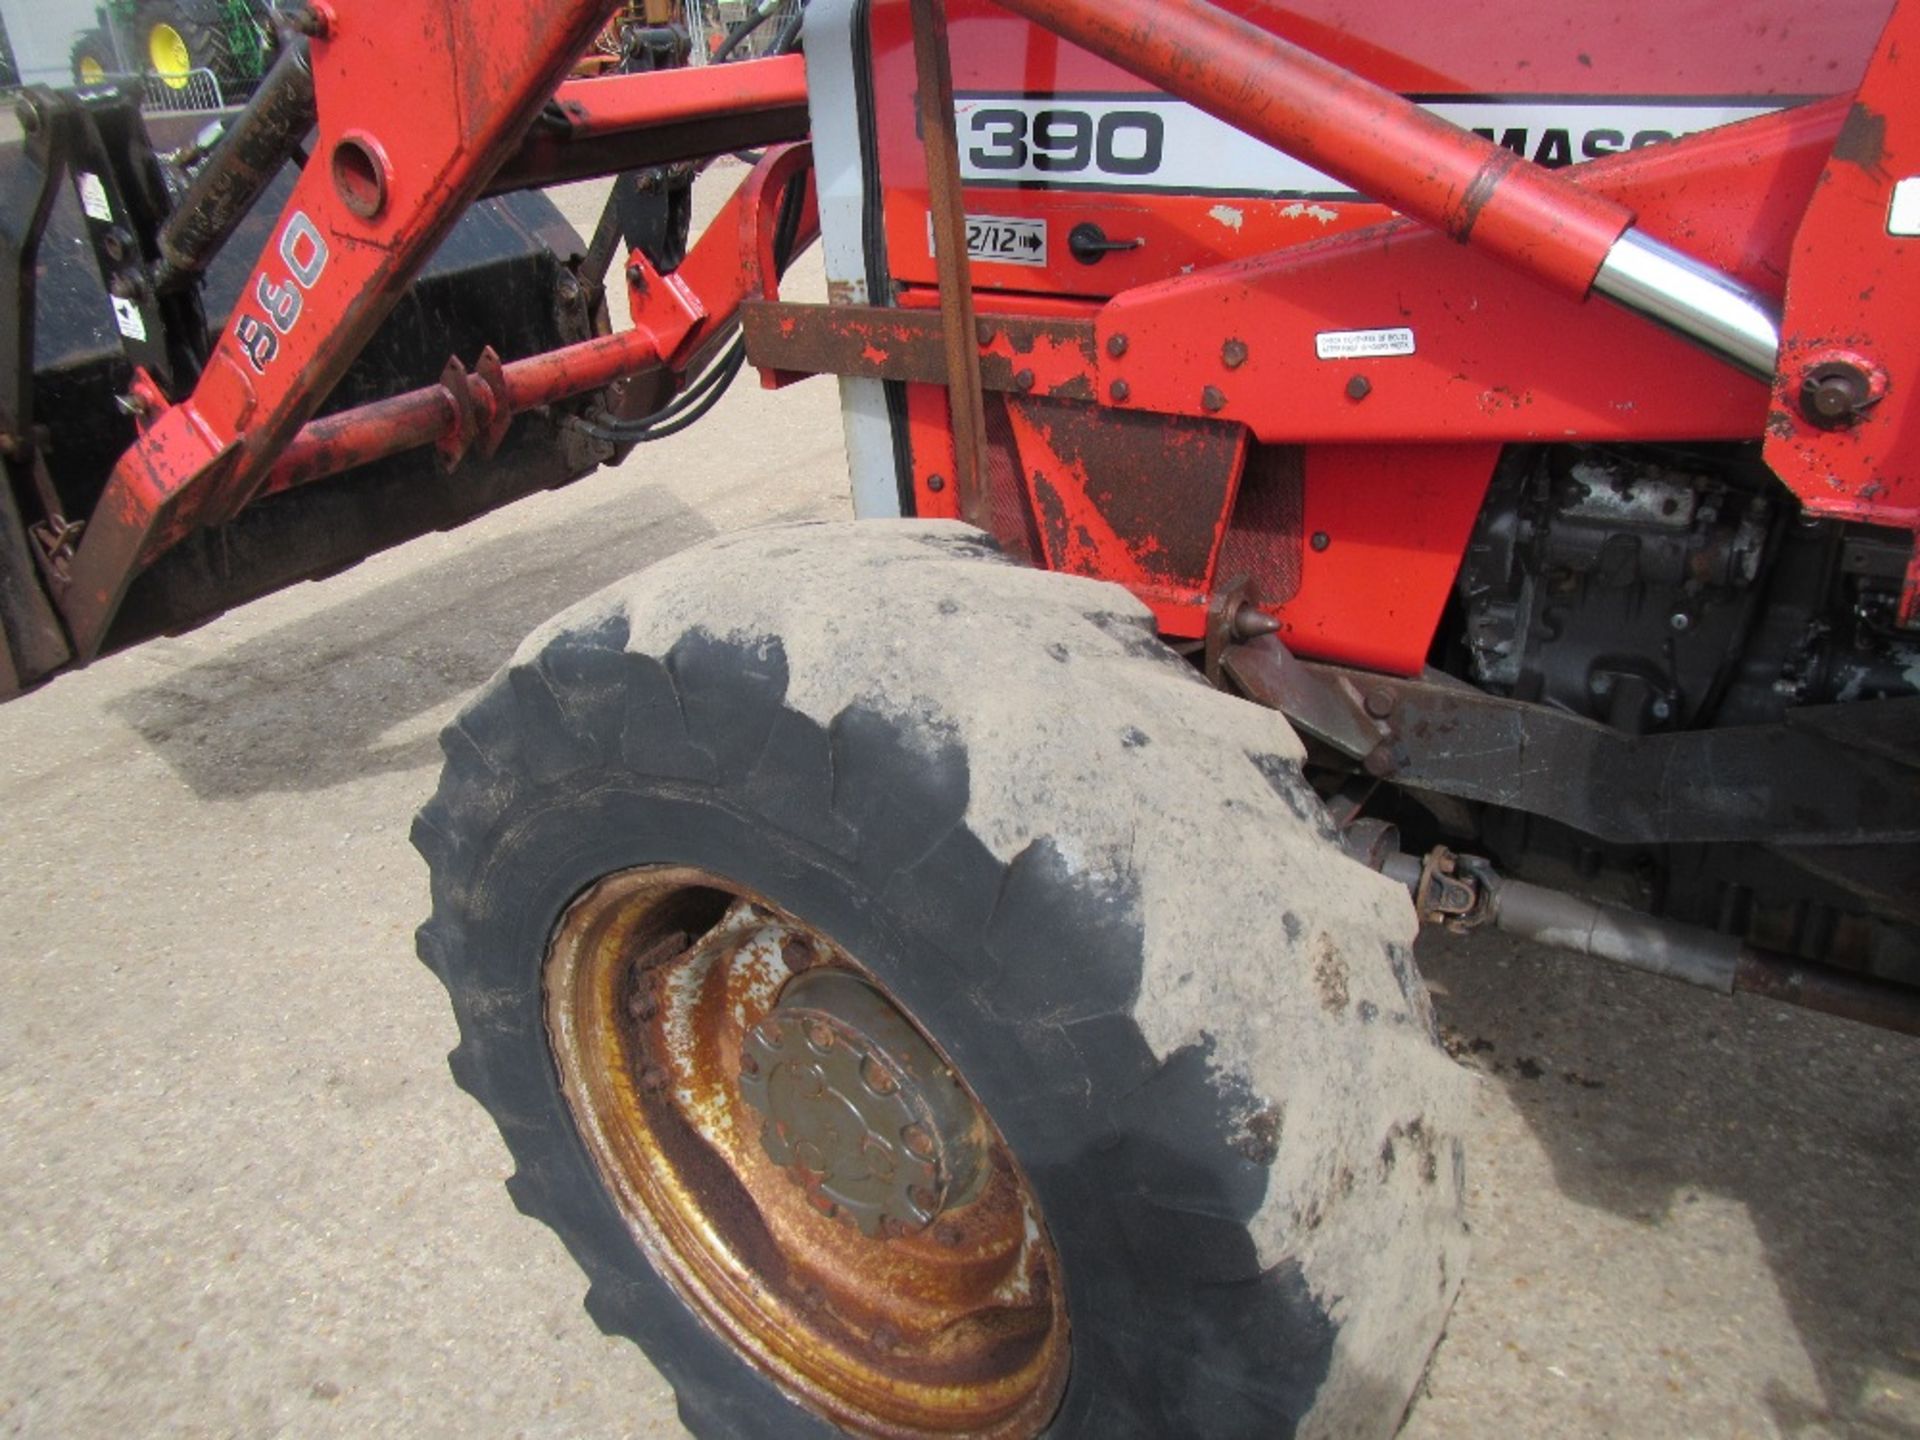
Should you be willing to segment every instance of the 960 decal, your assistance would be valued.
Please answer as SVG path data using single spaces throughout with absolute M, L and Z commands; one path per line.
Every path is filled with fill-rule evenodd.
M 282 232 L 277 255 L 288 271 L 283 281 L 261 272 L 252 297 L 253 309 L 237 307 L 233 333 L 254 369 L 262 375 L 277 356 L 279 337 L 291 334 L 302 314 L 304 293 L 318 283 L 329 259 L 328 248 L 316 225 L 304 211 L 295 211 Z

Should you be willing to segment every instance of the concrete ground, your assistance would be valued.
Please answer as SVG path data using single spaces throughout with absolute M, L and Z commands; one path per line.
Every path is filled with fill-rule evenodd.
M 717 532 L 781 517 L 844 515 L 846 486 L 832 389 L 815 381 L 772 397 L 743 382 L 708 424 L 597 477 L 67 677 L 0 711 L 0 1432 L 10 1435 L 617 1437 L 679 1434 L 670 1393 L 634 1348 L 599 1336 L 580 1308 L 581 1279 L 556 1240 L 508 1203 L 506 1153 L 486 1117 L 448 1081 L 443 1059 L 455 1036 L 441 989 L 412 954 L 427 881 L 406 829 L 437 775 L 436 731 L 537 622 L 616 577 Z M 1469 1147 L 1475 1266 L 1404 1436 L 1707 1437 L 1920 1437 L 1920 1046 L 1816 1016 L 1712 997 L 1496 939 L 1440 940 L 1422 951 L 1450 1043 L 1482 1079 Z

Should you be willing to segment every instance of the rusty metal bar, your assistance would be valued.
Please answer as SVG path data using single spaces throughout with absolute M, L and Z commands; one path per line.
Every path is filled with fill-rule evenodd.
M 162 261 L 153 283 L 161 291 L 173 290 L 202 274 L 281 169 L 315 121 L 315 100 L 308 41 L 298 36 L 283 51 L 241 113 L 233 119 L 187 189 L 157 239 Z
M 805 139 L 809 131 L 804 58 L 798 55 L 564 82 L 520 145 L 488 183 L 487 193 L 493 194 Z
M 944 385 L 950 380 L 945 320 L 939 312 L 887 306 L 819 305 L 753 299 L 741 304 L 740 316 L 750 362 L 765 369 L 800 374 L 830 374 Z M 1092 320 L 995 314 L 976 314 L 976 348 L 983 390 L 1092 402 L 1097 371 L 1095 329 Z
M 1737 937 L 1603 903 L 1500 875 L 1482 858 L 1455 855 L 1441 847 L 1425 857 L 1399 853 L 1386 858 L 1382 873 L 1408 887 L 1424 920 L 1473 928 L 1488 925 L 1515 936 L 1728 995 L 1747 993 L 1910 1035 L 1920 1035 L 1920 990 L 1747 945 Z
M 955 123 L 953 90 L 944 0 L 911 0 L 919 111 L 928 179 L 938 285 L 944 326 L 958 496 L 963 519 L 984 529 L 990 524 L 985 475 L 986 434 Z
M 650 332 L 636 329 L 597 338 L 501 366 L 484 361 L 472 374 L 453 366 L 442 382 L 313 420 L 289 443 L 261 491 L 274 494 L 415 448 L 439 444 L 454 458 L 476 440 L 496 444 L 514 414 L 592 391 L 661 361 L 658 342 Z
M 1734 980 L 1735 990 L 1910 1035 L 1920 1035 L 1920 992 L 1870 977 L 1805 962 L 1752 947 L 1742 948 Z
M 1205 0 L 1001 0 L 1002 4 L 1375 199 L 1500 257 L 1575 297 L 1584 297 L 1612 246 L 1634 219 L 1630 209 L 1581 190 L 1491 141 L 1452 125 L 1401 96 L 1351 73 Z

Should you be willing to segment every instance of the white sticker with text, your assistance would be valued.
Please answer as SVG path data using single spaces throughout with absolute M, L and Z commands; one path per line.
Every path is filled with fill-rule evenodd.
M 98 175 L 88 172 L 80 172 L 78 176 L 78 191 L 84 213 L 89 217 L 100 222 L 111 223 L 114 217 L 103 183 Z
M 117 296 L 110 296 L 118 329 L 124 337 L 143 343 L 147 338 L 147 331 L 138 307 L 134 302 Z
M 1324 361 L 1360 358 L 1411 355 L 1415 353 L 1415 336 L 1411 328 L 1379 329 L 1320 332 L 1315 335 L 1316 358 Z

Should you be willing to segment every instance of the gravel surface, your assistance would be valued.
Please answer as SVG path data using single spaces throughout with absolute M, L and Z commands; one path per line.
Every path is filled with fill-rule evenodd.
M 633 1348 L 601 1338 L 579 1307 L 580 1278 L 550 1233 L 517 1215 L 501 1188 L 507 1156 L 489 1122 L 446 1078 L 453 1029 L 440 988 L 413 958 L 411 929 L 425 911 L 425 874 L 405 835 L 437 772 L 436 730 L 535 624 L 621 575 L 719 531 L 780 518 L 845 514 L 846 486 L 832 386 L 820 380 L 771 396 L 746 381 L 706 425 L 606 473 L 70 676 L 0 711 L 0 1426 L 9 1435 L 637 1436 L 679 1434 L 670 1394 Z M 1920 1436 L 1919 1046 L 1760 1002 L 1734 1003 L 1493 938 L 1438 939 L 1422 948 L 1451 1046 L 1481 1077 L 1469 1143 L 1474 1267 L 1404 1436 Z

